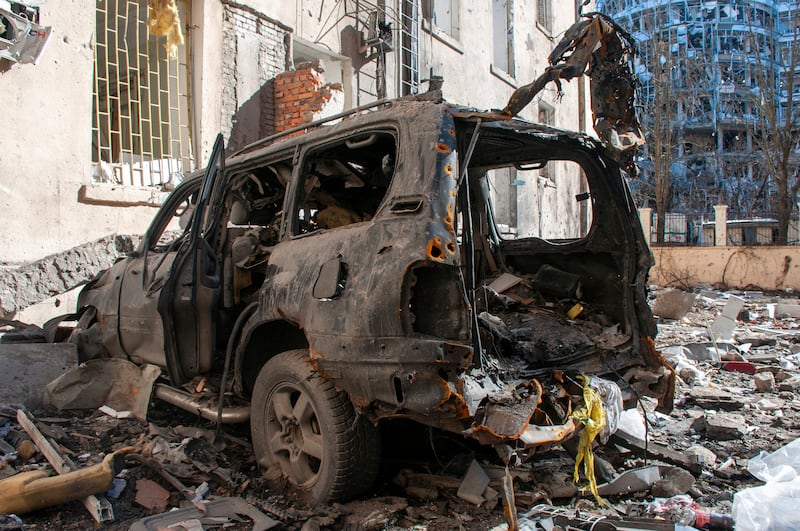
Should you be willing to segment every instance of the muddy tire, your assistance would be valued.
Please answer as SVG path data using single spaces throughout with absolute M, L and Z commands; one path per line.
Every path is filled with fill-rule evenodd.
M 362 417 L 357 417 L 352 404 L 345 393 L 336 390 L 332 383 L 312 372 L 307 350 L 293 350 L 276 355 L 263 366 L 256 380 L 251 403 L 251 431 L 254 450 L 259 464 L 266 468 L 278 464 L 284 477 L 300 489 L 309 493 L 313 503 L 345 501 L 361 494 L 372 485 L 377 474 L 380 458 L 379 430 Z

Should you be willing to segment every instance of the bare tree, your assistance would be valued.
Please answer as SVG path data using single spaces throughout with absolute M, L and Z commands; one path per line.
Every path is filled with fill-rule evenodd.
M 656 210 L 656 233 L 657 243 L 663 244 L 666 230 L 666 214 L 671 207 L 672 187 L 671 167 L 675 148 L 673 141 L 673 133 L 677 116 L 672 92 L 671 73 L 673 65 L 673 58 L 667 42 L 660 42 L 654 39 L 651 42 L 655 53 L 652 71 L 653 104 L 649 118 L 644 124 L 649 133 L 647 152 L 653 164 L 654 199 Z
M 642 20 L 641 30 L 650 37 L 638 42 L 638 51 L 646 71 L 639 74 L 641 84 L 640 99 L 643 109 L 640 115 L 647 142 L 641 162 L 646 171 L 642 172 L 646 180 L 640 183 L 651 194 L 649 199 L 654 204 L 656 212 L 656 240 L 659 244 L 664 243 L 666 230 L 666 214 L 671 208 L 674 191 L 672 184 L 672 167 L 678 152 L 676 141 L 678 130 L 681 124 L 677 99 L 680 87 L 675 85 L 674 80 L 680 69 L 677 57 L 672 52 L 668 36 L 661 31 L 666 21 L 660 19 L 654 10 L 652 20 Z
M 788 230 L 791 216 L 800 186 L 800 8 L 795 8 L 787 20 L 782 21 L 783 36 L 772 38 L 760 31 L 760 22 L 749 19 L 751 31 L 749 43 L 756 59 L 751 72 L 756 86 L 750 95 L 750 102 L 756 115 L 753 138 L 767 174 L 767 178 L 773 183 L 776 192 L 774 207 L 778 218 L 779 230 L 777 244 L 788 244 Z

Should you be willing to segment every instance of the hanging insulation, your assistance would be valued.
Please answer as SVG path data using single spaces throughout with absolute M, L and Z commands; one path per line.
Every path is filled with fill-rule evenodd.
M 150 34 L 157 36 L 166 36 L 166 48 L 169 55 L 172 58 L 176 57 L 178 46 L 184 45 L 184 37 L 182 32 L 180 19 L 178 9 L 174 0 L 151 0 L 149 7 L 149 21 L 148 23 Z

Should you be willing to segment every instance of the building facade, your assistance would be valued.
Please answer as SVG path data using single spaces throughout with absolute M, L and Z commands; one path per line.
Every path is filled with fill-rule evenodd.
M 797 2 L 754 0 L 703 1 L 699 0 L 600 0 L 596 8 L 610 16 L 633 35 L 639 51 L 638 79 L 643 124 L 647 130 L 649 144 L 669 142 L 665 150 L 670 152 L 669 175 L 672 185 L 670 208 L 685 212 L 710 213 L 714 204 L 728 204 L 733 216 L 745 216 L 769 212 L 772 198 L 776 192 L 775 184 L 764 164 L 757 140 L 765 127 L 761 114 L 770 110 L 758 101 L 772 98 L 777 116 L 767 121 L 781 123 L 784 112 L 796 112 L 800 95 L 799 60 L 789 57 L 799 21 Z M 652 158 L 641 163 L 645 181 L 653 179 L 654 168 Z M 783 89 L 789 76 L 793 76 L 794 105 L 789 104 L 787 92 Z M 652 191 L 644 190 L 640 197 L 645 205 Z
M 54 0 L 34 6 L 39 24 L 50 32 L 48 43 L 35 64 L 0 59 L 0 103 L 7 126 L 0 130 L 0 183 L 4 230 L 0 232 L 0 273 L 5 272 L 0 312 L 7 314 L 26 305 L 12 300 L 25 290 L 36 292 L 25 300 L 42 298 L 39 276 L 65 275 L 52 265 L 61 253 L 117 234 L 142 235 L 166 192 L 186 174 L 204 165 L 217 133 L 223 133 L 229 152 L 272 133 L 380 99 L 424 92 L 439 85 L 447 100 L 483 109 L 502 108 L 515 88 L 533 80 L 546 67 L 546 58 L 566 28 L 576 20 L 582 1 L 556 6 L 554 0 L 480 0 L 370 0 L 273 2 L 266 0 Z M 513 234 L 522 226 L 543 223 L 541 214 L 517 214 L 548 193 L 554 201 L 544 215 L 556 219 L 558 192 L 507 174 L 498 178 L 497 201 L 505 210 L 503 222 Z M 550 89 L 524 111 L 522 116 L 568 129 L 585 130 L 586 93 L 574 82 L 566 84 L 561 102 Z M 24 279 L 19 267 L 54 256 L 32 279 Z M 16 9 L 24 3 L 0 0 L 0 8 Z M 60 269 L 81 268 L 80 264 L 62 265 Z

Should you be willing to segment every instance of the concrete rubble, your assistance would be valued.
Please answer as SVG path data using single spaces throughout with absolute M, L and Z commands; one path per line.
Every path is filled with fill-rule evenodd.
M 41 402 L 20 406 L 27 399 L 22 389 L 16 398 L 6 390 L 0 410 L 0 482 L 20 484 L 25 473 L 48 479 L 59 474 L 89 474 L 100 467 L 104 471 L 101 492 L 84 493 L 20 514 L 0 516 L 0 529 L 80 529 L 94 527 L 100 514 L 103 529 L 158 529 L 179 524 L 188 529 L 210 529 L 224 524 L 227 529 L 484 529 L 550 529 L 553 524 L 586 530 L 602 521 L 604 529 L 677 529 L 676 524 L 724 530 L 732 525 L 732 517 L 747 518 L 747 529 L 769 529 L 769 516 L 757 508 L 782 497 L 796 497 L 794 475 L 781 475 L 770 468 L 788 461 L 795 469 L 800 437 L 800 334 L 797 319 L 800 306 L 792 294 L 732 293 L 704 290 L 691 294 L 694 303 L 678 320 L 661 317 L 657 345 L 677 370 L 675 408 L 669 415 L 656 412 L 656 400 L 643 397 L 638 408 L 619 415 L 616 431 L 605 444 L 595 445 L 594 456 L 611 468 L 611 478 L 597 482 L 601 505 L 588 491 L 583 476 L 577 484 L 571 479 L 575 460 L 559 446 L 541 450 L 529 464 L 515 468 L 502 465 L 491 448 L 483 448 L 451 434 L 398 420 L 385 425 L 382 473 L 370 496 L 349 503 L 312 507 L 273 470 L 263 475 L 255 462 L 246 427 L 234 425 L 217 432 L 213 424 L 152 398 L 145 420 L 118 415 L 107 389 L 79 409 L 62 407 L 60 412 L 44 409 Z M 3 344 L 3 360 L 29 356 L 32 343 Z M 781 525 L 795 525 L 792 514 L 772 510 Z M 713 332 L 721 317 L 726 321 L 727 341 Z M 118 468 L 101 467 L 112 456 Z

